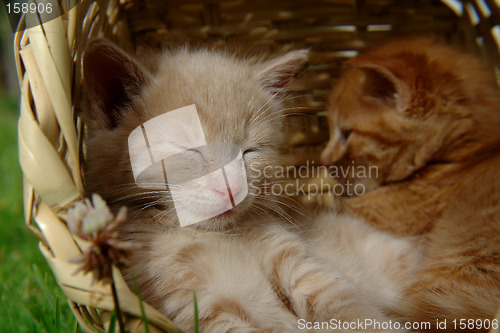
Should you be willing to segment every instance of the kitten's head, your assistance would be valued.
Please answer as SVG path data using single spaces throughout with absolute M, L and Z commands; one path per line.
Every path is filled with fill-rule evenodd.
M 87 126 L 87 151 L 85 165 L 85 185 L 87 193 L 98 192 L 112 205 L 127 205 L 134 211 L 152 211 L 158 220 L 174 223 L 176 214 L 183 214 L 190 221 L 204 221 L 194 225 L 199 228 L 216 230 L 226 228 L 251 211 L 263 213 L 275 200 L 263 194 L 265 186 L 261 170 L 268 165 L 281 165 L 283 161 L 279 150 L 282 142 L 281 127 L 283 90 L 307 58 L 307 51 L 294 51 L 270 60 L 254 63 L 220 52 L 204 50 L 190 51 L 186 49 L 154 55 L 141 62 L 131 57 L 108 41 L 94 40 L 85 51 L 83 64 L 85 96 L 82 117 Z M 154 164 L 156 168 L 145 169 L 140 183 L 133 172 L 131 157 L 136 159 L 140 156 L 153 159 L 139 164 Z M 143 139 L 143 131 L 148 139 L 142 142 L 132 141 L 129 147 L 129 138 L 134 130 Z M 181 111 L 189 105 L 195 105 L 198 112 Z M 176 117 L 163 117 L 173 110 L 178 110 Z M 160 158 L 152 158 L 156 153 Z
M 498 139 L 499 114 L 498 110 L 499 94 L 492 71 L 487 69 L 478 59 L 427 39 L 416 39 L 404 41 L 396 41 L 376 48 L 347 62 L 347 68 L 329 96 L 329 112 L 330 140 L 322 155 L 322 162 L 327 165 L 334 163 L 338 167 L 356 169 L 352 181 L 365 184 L 369 190 L 383 184 L 407 179 L 429 164 L 438 163 L 450 163 L 468 159 L 490 141 Z M 353 172 L 344 172 L 352 177 Z M 361 180 L 356 174 L 366 178 Z

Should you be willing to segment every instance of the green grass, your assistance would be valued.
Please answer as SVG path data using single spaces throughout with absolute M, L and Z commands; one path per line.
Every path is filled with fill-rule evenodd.
M 67 304 L 66 299 L 57 285 L 51 271 L 38 249 L 38 241 L 28 230 L 24 225 L 22 203 L 22 174 L 19 166 L 17 148 L 17 121 L 18 115 L 17 102 L 0 93 L 0 244 L 0 332 L 11 332 L 15 333 L 30 332 L 75 332 L 76 322 Z

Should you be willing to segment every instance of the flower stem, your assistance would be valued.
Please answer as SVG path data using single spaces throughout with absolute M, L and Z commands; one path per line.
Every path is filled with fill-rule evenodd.
M 114 301 L 116 314 L 118 322 L 120 333 L 125 333 L 125 326 L 123 320 L 122 313 L 120 307 L 117 293 L 114 281 L 114 279 L 112 279 L 111 285 L 112 289 L 113 299 Z

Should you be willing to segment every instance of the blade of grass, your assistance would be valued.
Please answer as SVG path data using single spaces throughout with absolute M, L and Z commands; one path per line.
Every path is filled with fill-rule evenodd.
M 110 325 L 108 331 L 108 333 L 114 333 L 116 329 L 116 324 L 117 318 L 116 313 L 117 312 L 113 311 L 110 321 Z
M 54 299 L 52 295 L 50 290 L 47 287 L 47 272 L 46 272 L 42 275 L 41 271 L 37 265 L 33 264 L 32 266 L 33 276 L 36 283 L 40 289 L 43 293 L 43 299 L 50 304 L 46 305 L 50 308 L 55 308 Z
M 36 318 L 37 317 L 40 319 L 41 323 L 41 328 L 45 329 L 46 332 L 53 333 L 58 333 L 61 331 L 56 330 L 55 324 L 54 323 L 50 317 L 51 316 L 46 316 L 41 307 L 38 314 L 36 314 Z M 43 329 L 42 332 L 44 332 Z
M 60 308 L 59 299 L 59 295 L 56 295 L 55 308 L 55 314 L 54 318 L 55 326 L 56 329 L 59 333 L 61 330 Z
M 33 276 L 34 280 L 38 287 L 43 293 L 43 302 L 35 304 L 31 311 L 34 319 L 40 324 L 40 328 L 45 330 L 46 332 L 55 333 L 60 331 L 56 329 L 55 323 L 47 314 L 44 310 L 44 308 L 52 308 L 56 309 L 57 298 L 55 302 L 47 287 L 47 272 L 42 273 L 37 265 L 33 264 L 32 266 Z M 46 305 L 42 306 L 42 303 Z
M 147 317 L 145 313 L 144 306 L 142 299 L 142 296 L 137 282 L 135 278 L 135 274 L 134 276 L 133 274 L 132 279 L 134 285 L 135 291 L 138 296 L 139 300 L 139 304 L 141 312 L 141 314 L 145 330 L 145 333 L 149 333 L 149 327 Z
M 198 306 L 196 292 L 197 291 L 193 290 L 193 294 L 194 310 L 194 333 L 199 333 L 199 323 L 198 310 Z
M 116 316 L 118 321 L 119 329 L 120 333 L 125 333 L 125 326 L 123 320 L 123 316 L 121 311 L 117 292 L 114 280 L 112 280 L 111 283 L 112 292 L 115 308 Z
M 33 323 L 36 328 L 35 332 L 40 332 L 41 330 L 40 324 L 38 320 L 37 320 L 32 312 L 34 312 L 29 310 L 28 310 L 26 306 L 24 304 L 21 308 L 21 310 L 27 317 L 31 319 L 31 323 Z

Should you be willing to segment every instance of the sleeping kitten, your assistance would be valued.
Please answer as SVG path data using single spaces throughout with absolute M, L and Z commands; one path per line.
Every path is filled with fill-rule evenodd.
M 135 275 L 144 299 L 161 311 L 183 329 L 190 330 L 193 326 L 193 289 L 197 292 L 201 329 L 205 332 L 300 332 L 299 318 L 307 322 L 336 320 L 351 321 L 368 318 L 382 322 L 389 321 L 355 284 L 323 259 L 311 257 L 304 235 L 298 233 L 283 208 L 283 199 L 265 194 L 266 180 L 258 177 L 265 166 L 283 165 L 280 155 L 283 89 L 308 57 L 306 51 L 294 51 L 270 60 L 254 63 L 217 51 L 182 49 L 148 58 L 144 64 L 128 55 L 107 41 L 95 39 L 86 50 L 83 63 L 86 101 L 82 116 L 88 128 L 84 174 L 87 193 L 99 192 L 115 210 L 125 204 L 129 209 L 129 220 L 122 226 L 121 237 L 140 246 L 131 256 L 132 268 L 124 274 L 129 281 Z M 219 151 L 224 160 L 235 165 L 215 163 L 212 142 L 223 143 L 235 148 L 235 152 Z M 191 209 L 187 227 L 179 227 L 181 209 Z M 326 213 L 322 220 L 328 226 L 334 219 L 333 215 Z M 143 135 L 151 140 L 137 141 L 131 133 Z M 146 163 L 130 161 L 142 154 L 146 157 Z M 183 155 L 177 168 L 170 157 Z M 195 113 L 184 107 L 193 105 L 198 109 Z M 194 217 L 211 216 L 196 223 Z M 347 230 L 355 225 L 346 223 Z M 244 166 L 244 176 L 238 175 Z
M 330 140 L 322 155 L 323 164 L 335 163 L 334 167 L 376 167 L 378 173 L 364 179 L 353 177 L 341 180 L 346 184 L 363 184 L 368 192 L 364 195 L 344 198 L 343 205 L 346 213 L 361 217 L 379 229 L 402 235 L 416 235 L 423 247 L 422 262 L 411 286 L 406 290 L 403 299 L 393 306 L 393 312 L 410 321 L 448 319 L 447 331 L 460 329 L 451 321 L 470 318 L 492 319 L 500 305 L 500 180 L 498 176 L 500 161 L 500 91 L 490 70 L 474 57 L 426 39 L 392 42 L 374 49 L 347 62 L 348 67 L 331 93 L 329 102 Z M 473 324 L 472 331 L 480 331 L 479 324 Z

